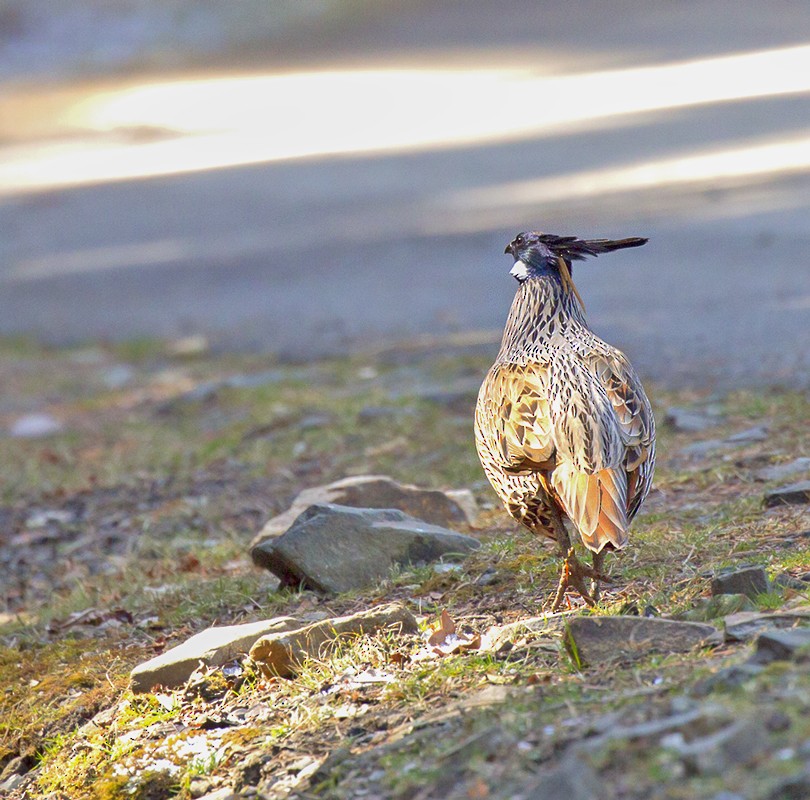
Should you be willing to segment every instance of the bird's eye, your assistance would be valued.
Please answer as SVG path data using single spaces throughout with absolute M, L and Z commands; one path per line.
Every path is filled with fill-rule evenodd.
M 524 244 L 524 236 L 520 235 L 516 237 L 515 242 L 516 245 L 520 246 Z

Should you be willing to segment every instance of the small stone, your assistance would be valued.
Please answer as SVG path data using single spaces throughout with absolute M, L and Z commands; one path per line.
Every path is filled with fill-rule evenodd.
M 717 451 L 726 450 L 752 443 L 767 440 L 767 428 L 763 426 L 757 426 L 731 435 L 723 439 L 712 439 L 693 443 L 681 449 L 680 453 L 685 456 L 695 458 L 701 458 Z
M 810 628 L 795 628 L 784 630 L 774 630 L 761 633 L 756 641 L 756 649 L 753 659 L 755 663 L 766 664 L 775 661 L 791 660 L 804 661 L 810 654 Z
M 757 677 L 764 669 L 761 665 L 748 663 L 734 665 L 721 669 L 717 673 L 702 680 L 693 687 L 692 694 L 698 697 L 705 697 L 719 690 L 733 690 Z
M 358 412 L 357 417 L 358 422 L 365 424 L 380 420 L 392 419 L 401 416 L 412 415 L 415 413 L 414 409 L 400 406 L 365 406 Z
M 222 787 L 211 792 L 197 799 L 199 800 L 238 800 L 238 797 L 232 788 Z
M 764 569 L 760 567 L 749 567 L 746 568 L 719 574 L 712 580 L 711 589 L 712 595 L 742 594 L 754 599 L 757 595 L 768 593 L 770 587 L 768 578 Z
M 20 417 L 13 422 L 10 428 L 10 435 L 15 438 L 37 438 L 49 436 L 58 433 L 62 431 L 63 427 L 62 423 L 52 416 L 48 414 L 40 413 L 32 413 Z
M 768 746 L 767 737 L 763 736 L 761 728 L 756 720 L 740 720 L 710 735 L 700 737 L 682 745 L 678 750 L 681 757 L 691 773 L 710 775 L 718 775 L 739 764 L 748 764 Z
M 188 792 L 191 798 L 200 798 L 209 793 L 211 789 L 211 782 L 207 779 L 201 776 L 195 776 L 189 781 Z
M 664 423 L 676 431 L 683 432 L 699 432 L 723 423 L 723 418 L 718 415 L 710 415 L 698 409 L 678 407 L 671 407 L 665 412 Z
M 807 589 L 806 582 L 798 578 L 793 577 L 790 573 L 782 572 L 775 576 L 773 580 L 773 584 L 782 588 L 805 592 Z
M 727 437 L 724 441 L 734 444 L 742 444 L 766 441 L 768 437 L 768 430 L 766 426 L 757 426 L 740 431 Z
M 117 364 L 108 368 L 101 373 L 101 382 L 108 388 L 114 390 L 122 388 L 131 382 L 135 376 L 135 371 L 131 366 L 124 364 Z
M 52 524 L 59 526 L 70 524 L 75 521 L 76 516 L 73 511 L 54 509 L 47 509 L 33 512 L 27 519 L 25 524 L 27 529 L 37 529 L 44 528 Z
M 520 800 L 533 800 L 540 797 L 549 800 L 592 800 L 597 797 L 601 797 L 604 789 L 596 774 L 588 764 L 570 755 L 557 766 L 540 774 L 526 787 L 516 794 L 509 795 Z
M 210 347 L 208 339 L 205 335 L 199 334 L 176 338 L 167 344 L 167 351 L 170 356 L 181 358 L 186 358 L 199 356 L 208 352 Z
M 772 732 L 782 732 L 789 729 L 792 725 L 792 721 L 789 715 L 781 711 L 775 711 L 769 715 L 765 721 L 765 727 Z
M 780 779 L 777 784 L 766 797 L 766 800 L 804 800 L 810 796 L 810 768 L 805 767 L 803 771 L 798 774 Z
M 532 644 L 547 644 L 552 651 L 559 651 L 558 638 L 550 638 L 558 633 L 563 623 L 559 618 L 551 618 L 543 616 L 527 618 L 502 625 L 491 626 L 482 638 L 481 650 L 499 651 L 506 644 L 517 638 L 532 635 L 533 640 Z M 533 637 L 540 634 L 546 634 L 538 640 Z
M 767 508 L 783 505 L 800 505 L 810 503 L 810 481 L 804 481 L 781 487 L 766 493 L 764 499 L 764 503 Z
M 756 472 L 754 477 L 758 480 L 767 482 L 787 479 L 795 475 L 805 473 L 810 473 L 810 457 L 800 457 L 788 462 L 769 466 L 761 469 Z
M 394 567 L 431 563 L 451 554 L 465 555 L 481 545 L 476 539 L 417 519 L 395 509 L 352 508 L 338 505 L 319 504 L 309 507 L 282 536 L 262 542 L 252 549 L 253 562 L 277 574 L 285 586 L 301 585 L 319 592 L 336 593 L 366 588 L 389 576 Z
M 287 631 L 302 627 L 302 621 L 289 617 L 280 617 L 258 622 L 232 626 L 212 627 L 193 636 L 181 644 L 156 657 L 137 666 L 131 672 L 132 692 L 148 692 L 158 685 L 170 688 L 178 687 L 185 683 L 201 662 L 208 666 L 220 666 L 249 651 L 250 647 L 263 635 L 273 632 Z
M 299 430 L 304 431 L 328 427 L 334 423 L 334 418 L 327 414 L 322 414 L 314 413 L 305 416 L 298 421 L 295 426 Z
M 498 583 L 502 579 L 499 575 L 498 571 L 493 567 L 487 567 L 484 571 L 475 581 L 475 584 L 479 586 L 489 586 Z
M 25 775 L 16 774 L 12 774 L 0 784 L 0 790 L 3 792 L 11 792 L 18 788 L 22 784 L 25 779 Z
M 702 458 L 716 451 L 724 449 L 728 446 L 724 440 L 716 439 L 702 441 L 693 443 L 681 449 L 680 453 L 685 456 L 692 458 Z
M 565 632 L 564 642 L 573 659 L 583 665 L 597 665 L 618 659 L 632 659 L 648 656 L 651 652 L 670 653 L 689 651 L 696 646 L 719 641 L 719 631 L 710 625 L 657 618 L 623 616 L 607 617 L 595 616 L 591 617 L 575 617 L 569 622 Z

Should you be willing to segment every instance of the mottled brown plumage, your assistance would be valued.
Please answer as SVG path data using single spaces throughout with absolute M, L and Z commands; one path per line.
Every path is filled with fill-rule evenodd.
M 655 430 L 651 408 L 638 377 L 624 354 L 596 336 L 586 324 L 583 306 L 572 280 L 572 260 L 646 243 L 646 239 L 590 240 L 523 232 L 506 249 L 516 260 L 511 273 L 521 282 L 510 310 L 498 356 L 480 388 L 475 417 L 476 445 L 485 473 L 511 515 L 532 531 L 557 541 L 566 560 L 554 605 L 559 608 L 568 584 L 579 590 L 586 602 L 594 602 L 582 579 L 586 574 L 594 578 L 593 593 L 597 595 L 604 548 L 622 549 L 627 543 L 627 529 L 651 486 L 655 456 Z M 576 560 L 563 519 L 568 518 L 585 546 L 594 554 L 594 569 L 586 568 Z

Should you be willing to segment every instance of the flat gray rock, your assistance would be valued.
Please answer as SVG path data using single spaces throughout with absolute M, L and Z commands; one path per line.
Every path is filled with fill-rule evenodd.
M 768 426 L 760 425 L 729 435 L 725 440 L 728 444 L 743 444 L 766 441 L 768 437 Z
M 397 509 L 354 508 L 329 504 L 319 504 L 308 507 L 282 536 L 264 541 L 253 548 L 252 556 L 255 563 L 275 573 L 285 585 L 301 585 L 322 592 L 344 592 L 371 586 L 389 575 L 393 567 L 433 562 L 448 554 L 466 554 L 481 544 L 475 539 L 415 518 Z
M 725 420 L 718 414 L 711 414 L 702 409 L 678 407 L 669 407 L 665 414 L 664 423 L 676 431 L 683 432 L 698 432 L 722 424 Z
M 748 764 L 770 745 L 759 721 L 751 719 L 734 721 L 729 725 L 708 735 L 699 737 L 687 742 L 680 736 L 670 737 L 667 743 L 670 749 L 675 751 L 690 774 L 719 775 L 739 764 Z
M 804 660 L 810 657 L 810 628 L 794 628 L 786 630 L 771 630 L 761 633 L 756 642 L 756 651 L 753 658 L 755 663 L 766 664 L 773 661 L 796 660 Z
M 400 634 L 417 634 L 419 629 L 417 621 L 411 612 L 400 603 L 391 603 L 346 616 L 326 619 L 289 632 L 272 633 L 261 637 L 252 647 L 249 655 L 267 677 L 277 676 L 286 677 L 293 676 L 305 659 L 318 657 L 338 639 L 353 638 L 386 630 Z
M 810 473 L 810 457 L 800 457 L 788 462 L 769 466 L 758 470 L 754 476 L 757 480 L 764 481 L 771 481 L 784 480 L 805 473 Z
M 469 490 L 459 490 L 445 491 L 421 488 L 408 484 L 402 484 L 387 476 L 377 475 L 366 475 L 346 478 L 333 483 L 304 490 L 295 499 L 287 511 L 269 520 L 251 543 L 252 549 L 268 539 L 282 535 L 308 507 L 318 504 L 333 504 L 359 508 L 398 509 L 412 516 L 440 526 L 457 525 L 474 525 L 479 514 L 475 498 Z
M 712 439 L 690 444 L 680 450 L 681 455 L 692 458 L 701 458 L 716 452 L 740 447 L 749 444 L 766 440 L 768 435 L 767 428 L 763 426 L 756 426 L 730 435 L 723 439 Z
M 230 626 L 213 627 L 200 632 L 181 644 L 152 659 L 137 666 L 131 671 L 131 685 L 133 692 L 147 692 L 158 686 L 171 688 L 183 685 L 201 662 L 209 666 L 218 666 L 247 653 L 256 641 L 265 635 L 297 629 L 304 626 L 305 622 L 289 617 L 280 617 L 257 622 Z
M 803 612 L 797 611 L 769 613 L 761 613 L 746 611 L 732 614 L 723 619 L 726 641 L 746 641 L 769 629 L 780 629 L 804 626 L 810 626 L 810 610 Z
M 558 765 L 541 773 L 527 786 L 515 795 L 510 795 L 521 800 L 534 800 L 539 797 L 545 800 L 592 800 L 600 796 L 601 785 L 597 775 L 587 763 L 570 755 Z
M 764 502 L 766 507 L 773 507 L 786 504 L 791 505 L 798 505 L 810 503 L 810 480 L 808 480 L 781 487 L 765 494 Z
M 770 589 L 770 582 L 764 569 L 760 567 L 747 567 L 742 569 L 721 573 L 714 577 L 711 584 L 711 591 L 713 596 L 722 595 L 741 594 L 753 599 L 758 595 L 768 593 Z
M 665 653 L 685 652 L 701 644 L 719 641 L 719 631 L 711 625 L 666 619 L 625 616 L 573 617 L 565 631 L 564 643 L 574 659 L 583 665 L 594 665 L 615 660 L 630 660 L 646 656 L 652 652 Z

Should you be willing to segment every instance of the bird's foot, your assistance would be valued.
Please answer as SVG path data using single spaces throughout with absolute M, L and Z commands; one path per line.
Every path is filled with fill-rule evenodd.
M 563 565 L 554 601 L 552 607 L 552 612 L 556 612 L 561 608 L 566 595 L 566 591 L 569 586 L 575 589 L 581 596 L 588 606 L 595 606 L 599 598 L 599 581 L 610 582 L 610 577 L 579 561 L 572 546 L 567 552 Z M 585 578 L 591 578 L 591 590 L 586 589 Z

